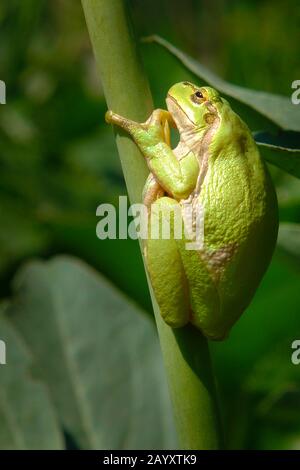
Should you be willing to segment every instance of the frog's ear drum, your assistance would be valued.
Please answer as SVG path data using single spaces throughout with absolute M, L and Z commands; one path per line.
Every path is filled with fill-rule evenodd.
M 215 120 L 216 116 L 212 113 L 206 113 L 204 116 L 205 122 L 208 124 L 212 124 Z

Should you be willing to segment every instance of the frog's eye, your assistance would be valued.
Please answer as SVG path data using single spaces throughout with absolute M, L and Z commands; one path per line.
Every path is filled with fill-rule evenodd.
M 201 91 L 199 90 L 197 91 L 191 95 L 191 97 L 192 101 L 196 103 L 197 104 L 198 104 L 202 103 L 205 99 Z

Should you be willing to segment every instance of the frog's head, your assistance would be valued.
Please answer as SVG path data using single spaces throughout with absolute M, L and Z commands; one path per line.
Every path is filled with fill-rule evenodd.
M 169 91 L 166 100 L 168 110 L 171 114 L 178 128 L 181 132 L 187 129 L 190 130 L 200 131 L 205 129 L 213 123 L 217 117 L 221 117 L 222 111 L 224 107 L 228 106 L 228 103 L 220 97 L 219 93 L 214 89 L 210 87 L 198 87 L 189 82 L 181 82 L 172 86 Z

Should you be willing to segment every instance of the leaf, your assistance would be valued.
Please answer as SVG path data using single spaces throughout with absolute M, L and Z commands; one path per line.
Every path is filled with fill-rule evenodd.
M 255 448 L 263 446 L 263 448 L 299 448 L 300 436 L 299 422 L 300 416 L 300 371 L 299 367 L 293 364 L 291 359 L 293 351 L 292 344 L 296 337 L 294 333 L 278 343 L 273 344 L 270 350 L 257 361 L 244 384 L 244 389 L 251 397 L 251 401 L 253 405 L 252 413 L 256 418 L 253 424 L 253 430 L 252 434 L 258 442 L 254 441 Z M 272 442 L 273 438 L 265 440 L 266 435 L 271 431 L 276 437 L 276 442 Z
M 228 82 L 219 77 L 204 66 L 188 55 L 184 53 L 160 36 L 154 35 L 144 39 L 144 41 L 151 42 L 155 42 L 161 45 L 177 58 L 189 70 L 197 76 L 226 95 L 231 97 L 248 106 L 267 118 L 272 122 L 276 124 L 283 129 L 295 131 L 300 131 L 300 106 L 292 104 L 291 99 L 287 97 L 270 93 L 248 89 Z
M 252 393 L 261 394 L 264 398 L 269 397 L 270 401 L 265 401 L 263 406 L 260 412 L 266 412 L 274 405 L 278 402 L 284 393 L 294 390 L 300 393 L 300 370 L 292 362 L 291 358 L 293 350 L 291 346 L 295 338 L 295 334 L 286 338 L 278 344 L 274 346 L 265 354 L 261 358 L 254 366 L 245 383 L 245 389 Z
M 278 240 L 278 245 L 282 248 L 288 253 L 300 260 L 300 224 L 292 223 L 281 223 L 279 227 Z
M 300 179 L 300 133 L 288 132 L 281 131 L 275 135 L 265 132 L 260 132 L 254 133 L 254 137 L 260 148 L 261 153 L 265 160 L 292 175 Z
M 229 338 L 225 341 L 220 343 L 216 342 L 211 345 L 217 376 L 226 389 L 230 389 L 233 393 L 263 355 L 275 344 L 279 343 L 282 339 L 291 335 L 300 336 L 300 318 L 299 314 L 300 292 L 299 287 L 300 281 L 299 270 L 295 269 L 293 265 L 282 257 L 277 249 L 274 254 L 270 266 L 249 307 L 243 314 L 231 332 Z M 234 368 L 231 367 L 234 362 Z
M 276 407 L 276 420 L 283 407 L 286 411 L 285 400 L 294 399 L 294 392 L 286 389 L 287 375 L 283 374 L 282 366 L 286 363 L 287 368 L 294 367 L 294 374 L 300 374 L 300 366 L 291 365 L 291 342 L 285 338 L 300 339 L 300 318 L 299 313 L 300 293 L 299 286 L 300 280 L 299 271 L 279 253 L 278 248 L 274 255 L 270 266 L 250 305 L 232 330 L 228 339 L 223 342 L 215 342 L 211 344 L 212 357 L 221 391 L 223 390 L 223 407 L 227 413 L 227 429 L 231 429 L 228 443 L 231 448 L 244 447 L 242 448 L 264 449 L 276 446 L 262 439 L 266 432 L 266 427 L 269 423 L 269 416 L 264 413 L 268 405 L 273 405 L 277 396 Z M 286 391 L 282 397 L 274 394 L 274 401 L 268 399 L 262 403 L 263 409 L 258 423 L 254 408 L 258 399 L 265 399 L 262 395 L 253 397 L 249 389 L 245 390 L 244 385 L 252 374 L 254 369 L 278 345 L 284 344 L 284 353 L 279 364 L 275 359 L 269 363 L 274 369 L 272 384 L 268 374 L 261 371 L 260 378 L 265 377 L 265 386 L 270 382 L 270 391 L 276 383 L 276 389 Z M 281 427 L 281 433 L 277 443 L 280 449 L 283 445 L 282 438 L 287 437 L 288 429 Z M 258 386 L 263 394 L 263 381 Z
M 29 373 L 29 368 L 31 361 L 29 354 L 12 328 L 8 321 L 1 316 L 0 319 L 0 339 L 5 342 L 6 348 L 6 365 L 0 365 L 0 449 L 11 450 L 63 449 L 63 440 L 58 425 L 53 408 L 44 386 L 32 378 Z
M 39 376 L 48 384 L 59 415 L 66 430 L 82 449 L 134 449 L 175 447 L 174 432 L 169 406 L 169 399 L 162 368 L 162 361 L 157 336 L 153 324 L 140 310 L 99 275 L 82 262 L 68 257 L 58 257 L 49 262 L 31 262 L 20 271 L 14 283 L 16 298 L 8 312 L 9 317 L 31 348 L 36 358 Z
M 300 438 L 299 426 L 300 412 L 300 372 L 299 367 L 292 363 L 291 357 L 293 352 L 292 345 L 297 336 L 293 335 L 276 345 L 258 361 L 245 383 L 245 389 L 252 394 L 259 398 L 257 405 L 257 413 L 266 420 L 281 426 L 289 426 L 291 432 L 293 426 L 298 432 Z
M 265 132 L 253 132 L 256 142 L 259 144 L 264 144 L 284 149 L 288 151 L 295 151 L 300 152 L 300 132 L 285 131 L 279 130 L 275 133 Z
M 265 160 L 270 163 L 278 167 L 282 170 L 300 179 L 300 149 L 293 149 L 275 146 L 268 144 L 258 143 L 260 148 L 261 153 Z

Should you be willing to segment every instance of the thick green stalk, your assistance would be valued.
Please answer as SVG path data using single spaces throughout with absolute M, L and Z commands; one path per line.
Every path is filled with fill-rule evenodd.
M 150 286 L 149 284 L 165 364 L 181 449 L 215 449 L 220 447 L 220 427 L 214 381 L 207 342 L 200 332 L 190 326 L 176 330 L 171 329 L 162 320 Z M 123 0 L 82 0 L 83 7 L 95 56 L 108 106 L 112 110 L 134 120 L 143 121 L 150 115 L 152 108 L 152 101 L 148 83 L 142 67 Z M 135 145 L 127 135 L 116 129 L 116 139 L 131 203 L 141 202 L 142 189 L 148 172 L 144 159 Z

